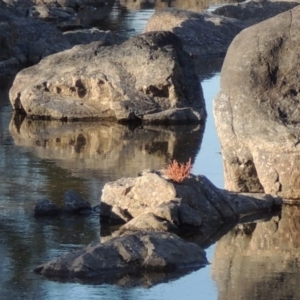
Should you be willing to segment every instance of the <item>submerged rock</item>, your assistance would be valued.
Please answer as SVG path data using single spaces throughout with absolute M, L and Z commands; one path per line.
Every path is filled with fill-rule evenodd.
M 299 177 L 300 179 L 299 160 L 300 117 L 299 102 L 300 88 L 298 71 L 300 64 L 298 49 L 300 45 L 300 7 L 298 6 L 293 9 L 245 30 L 236 37 L 229 49 L 225 59 L 221 74 L 221 89 L 214 102 L 214 112 L 218 134 L 221 141 L 225 172 L 225 183 L 228 190 L 239 192 L 262 192 L 276 194 L 283 198 L 294 199 L 300 198 Z
M 69 213 L 88 214 L 92 212 L 92 208 L 90 203 L 84 199 L 78 194 L 71 190 L 69 190 L 65 192 L 64 197 L 64 202 L 63 211 Z
M 191 59 L 181 46 L 179 39 L 173 34 L 169 32 L 153 32 L 134 37 L 119 45 L 103 47 L 98 41 L 87 45 L 74 46 L 71 50 L 64 51 L 43 59 L 39 64 L 19 72 L 10 91 L 10 99 L 14 109 L 23 112 L 28 116 L 37 117 L 68 120 L 89 119 L 112 119 L 120 121 L 137 121 L 167 123 L 197 123 L 204 122 L 206 115 L 205 105 L 202 90 Z M 166 117 L 167 112 L 171 112 L 170 116 Z
M 81 250 L 75 250 L 49 262 L 35 268 L 35 271 L 47 277 L 58 279 L 84 279 L 109 281 L 113 275 L 118 279 L 121 274 L 127 274 L 149 272 L 158 272 L 171 271 L 200 268 L 208 263 L 206 257 L 205 252 L 198 246 L 192 243 L 186 242 L 174 234 L 166 233 L 149 233 L 139 232 L 112 239 L 104 243 L 94 243 Z
M 34 215 L 38 217 L 39 216 L 55 216 L 59 214 L 60 212 L 60 208 L 49 199 L 43 198 L 45 199 L 40 199 L 36 204 L 34 210 Z

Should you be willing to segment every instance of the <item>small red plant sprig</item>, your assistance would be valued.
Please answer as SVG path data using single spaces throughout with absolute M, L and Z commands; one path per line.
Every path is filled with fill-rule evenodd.
M 163 170 L 163 173 L 168 176 L 174 181 L 180 183 L 187 177 L 188 177 L 192 169 L 191 158 L 188 159 L 190 160 L 186 163 L 178 163 L 175 159 L 168 165 L 166 169 Z

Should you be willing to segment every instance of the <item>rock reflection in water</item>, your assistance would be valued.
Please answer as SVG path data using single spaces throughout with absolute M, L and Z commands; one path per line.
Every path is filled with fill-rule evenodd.
M 186 163 L 190 157 L 194 160 L 200 148 L 204 128 L 198 125 L 184 126 L 128 126 L 115 123 L 83 122 L 65 123 L 57 121 L 44 121 L 26 119 L 20 120 L 20 116 L 15 115 L 11 121 L 9 129 L 15 143 L 19 146 L 26 147 L 35 153 L 39 158 L 55 160 L 61 168 L 69 169 L 73 174 L 84 172 L 85 178 L 97 174 L 102 178 L 113 179 L 122 177 L 135 176 L 143 169 L 161 169 L 173 159 Z
M 270 222 L 251 223 L 240 225 L 225 236 L 217 243 L 215 254 L 213 261 L 213 278 L 217 282 L 219 297 L 220 300 L 225 299 L 298 299 L 300 290 L 298 283 L 300 279 L 299 271 L 300 263 L 300 241 L 299 237 L 300 223 L 300 206 L 284 206 L 281 213 L 281 217 L 273 217 Z

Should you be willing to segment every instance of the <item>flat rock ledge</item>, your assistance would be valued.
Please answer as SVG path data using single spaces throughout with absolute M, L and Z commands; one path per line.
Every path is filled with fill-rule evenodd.
M 195 244 L 183 240 L 174 234 L 154 232 L 150 233 L 139 232 L 125 235 L 124 236 L 112 239 L 104 243 L 96 243 L 88 245 L 86 248 L 68 253 L 49 262 L 41 265 L 35 268 L 35 272 L 54 279 L 88 279 L 92 280 L 93 278 L 104 282 L 109 280 L 111 274 L 141 272 L 157 272 L 174 271 L 178 269 L 193 269 L 202 267 L 208 264 L 204 250 Z
M 282 201 L 279 197 L 270 195 L 245 193 L 241 194 L 233 193 L 217 188 L 204 176 L 196 176 L 192 174 L 181 183 L 176 183 L 166 176 L 160 171 L 149 170 L 141 173 L 141 175 L 135 178 L 123 178 L 116 181 L 107 183 L 104 187 L 102 193 L 100 209 L 101 222 L 107 222 L 112 224 L 121 223 L 127 223 L 120 228 L 121 232 L 145 230 L 156 231 L 168 231 L 179 233 L 182 231 L 193 230 L 205 232 L 229 222 L 234 223 L 248 215 L 271 211 L 275 208 L 281 206 Z
M 37 64 L 18 73 L 10 91 L 10 100 L 14 109 L 30 117 L 35 118 L 66 120 L 96 120 L 141 121 L 145 123 L 157 123 L 178 124 L 203 123 L 206 118 L 206 112 L 202 89 L 191 58 L 183 49 L 179 38 L 170 32 L 152 32 L 133 37 L 120 45 L 104 46 L 102 42 L 96 42 L 85 45 L 78 45 L 69 50 L 63 51 L 47 57 Z

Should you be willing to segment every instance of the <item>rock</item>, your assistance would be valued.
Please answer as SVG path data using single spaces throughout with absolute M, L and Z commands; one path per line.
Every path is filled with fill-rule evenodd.
M 41 6 L 32 6 L 29 11 L 29 16 L 36 19 L 40 19 L 44 21 L 68 20 L 74 18 L 75 18 L 76 14 L 74 10 L 71 8 L 51 7 L 49 7 L 45 5 Z
M 113 32 L 100 30 L 96 28 L 93 28 L 89 29 L 83 29 L 77 30 L 67 31 L 63 33 L 66 38 L 71 45 L 73 46 L 81 44 L 88 44 L 95 41 L 102 41 L 104 46 L 105 45 L 109 45 L 120 44 L 126 40 L 127 38 L 124 37 Z
M 300 4 L 296 2 L 271 2 L 267 1 L 260 3 L 255 1 L 251 1 L 244 4 L 222 6 L 211 13 L 206 12 L 202 13 L 198 13 L 175 8 L 167 8 L 155 11 L 155 12 L 148 21 L 145 28 L 144 32 L 165 30 L 170 31 L 177 35 L 182 42 L 184 49 L 192 55 L 203 56 L 224 55 L 233 39 L 240 31 L 247 27 L 259 22 L 267 19 L 292 8 Z
M 158 216 L 150 212 L 149 213 L 145 213 L 136 217 L 132 219 L 124 225 L 119 228 L 121 229 L 119 229 L 121 233 L 128 231 L 147 231 L 162 231 L 177 233 L 178 231 L 178 227 L 170 222 L 169 220 L 159 218 Z
M 25 112 L 27 116 L 67 120 L 92 119 L 111 119 L 121 121 L 142 121 L 146 123 L 166 123 L 165 115 L 157 114 L 154 118 L 146 119 L 150 114 L 172 111 L 172 118 L 168 119 L 168 123 L 203 123 L 206 117 L 205 105 L 202 90 L 195 72 L 191 58 L 182 49 L 179 39 L 173 34 L 169 32 L 152 32 L 133 37 L 120 45 L 101 47 L 101 43 L 95 42 L 88 45 L 76 46 L 69 50 L 48 57 L 36 65 L 19 72 L 10 91 L 10 100 L 15 110 Z M 176 110 L 180 111 L 187 108 L 188 114 L 173 114 Z
M 34 211 L 34 215 L 37 216 L 54 216 L 59 214 L 60 212 L 60 210 L 57 205 L 54 204 L 51 200 L 47 199 L 40 199 L 35 206 Z
M 166 8 L 157 11 L 151 16 L 146 25 L 144 32 L 163 30 L 172 32 L 179 37 L 185 50 L 192 55 L 223 55 L 225 54 L 230 43 L 236 35 L 238 33 L 245 27 L 243 22 L 225 17 L 214 15 L 210 13 L 197 13 L 185 10 L 181 10 L 174 8 Z
M 236 37 L 229 49 L 224 62 L 221 75 L 221 89 L 214 102 L 214 112 L 217 130 L 221 141 L 225 172 L 225 185 L 228 190 L 239 192 L 263 192 L 278 195 L 283 198 L 296 199 L 300 198 L 299 180 L 300 176 L 299 163 L 299 127 L 300 117 L 298 101 L 300 88 L 298 77 L 298 70 L 300 63 L 298 53 L 300 26 L 300 6 L 245 30 Z
M 90 203 L 83 199 L 80 195 L 75 192 L 71 190 L 69 190 L 65 192 L 64 197 L 64 202 L 63 211 L 69 213 L 88 214 L 92 213 L 92 208 Z
M 102 279 L 105 283 L 105 278 L 112 275 L 117 277 L 120 274 L 130 274 L 135 273 L 141 275 L 145 272 L 162 272 L 166 271 L 173 272 L 180 269 L 200 268 L 208 263 L 204 251 L 198 246 L 192 243 L 186 242 L 174 234 L 166 233 L 147 233 L 139 232 L 112 239 L 102 244 L 96 243 L 91 244 L 83 249 L 73 251 L 37 267 L 34 271 L 51 278 L 86 279 Z
M 0 54 L 0 76 L 6 77 L 13 76 L 25 65 L 29 65 L 37 62 L 44 57 L 50 54 L 64 50 L 71 47 L 71 46 L 59 30 L 43 22 L 29 18 L 19 16 L 4 7 L 0 5 L 0 39 L 1 43 Z
M 133 219 L 121 227 L 121 232 L 129 230 L 147 230 L 186 231 L 186 228 L 191 231 L 197 231 L 209 232 L 213 228 L 217 228 L 226 223 L 235 223 L 241 218 L 253 214 L 270 211 L 276 207 L 280 207 L 282 201 L 277 197 L 261 194 L 244 194 L 240 195 L 216 188 L 208 179 L 203 176 L 199 176 L 191 175 L 180 184 L 172 181 L 157 171 L 148 171 L 135 178 L 123 178 L 114 182 L 110 182 L 105 185 L 102 191 L 100 216 L 102 222 L 122 223 L 126 220 L 112 213 L 112 209 L 117 207 Z
M 260 22 L 273 17 L 283 12 L 290 10 L 299 5 L 299 2 L 287 1 L 250 1 L 248 2 L 235 4 L 233 5 L 227 5 L 219 7 L 212 12 L 214 14 L 230 18 L 237 19 L 244 22 L 249 26 L 253 25 Z

